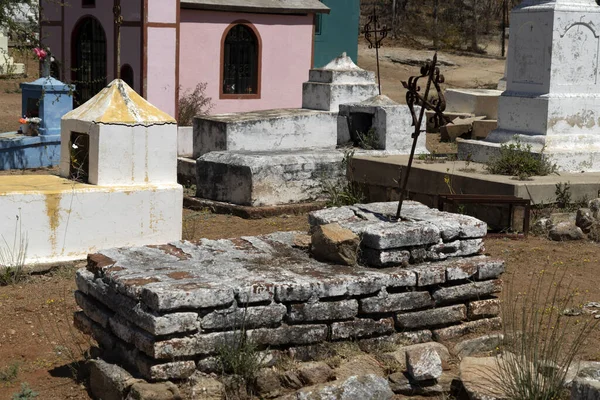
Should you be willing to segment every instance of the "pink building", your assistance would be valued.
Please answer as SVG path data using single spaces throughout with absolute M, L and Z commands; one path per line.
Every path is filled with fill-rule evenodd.
M 43 41 L 51 50 L 57 62 L 53 67 L 53 73 L 57 78 L 77 85 L 76 102 L 81 103 L 90 98 L 117 76 L 117 42 L 114 8 L 119 6 L 123 20 L 121 27 L 121 77 L 150 102 L 173 116 L 177 115 L 177 101 L 181 91 L 193 90 L 198 83 L 207 83 L 206 95 L 211 97 L 214 105 L 211 113 L 221 113 L 301 106 L 302 84 L 308 77 L 308 71 L 313 65 L 314 19 L 315 13 L 328 13 L 329 9 L 317 0 L 70 0 L 68 6 L 59 6 L 50 1 L 42 0 L 41 36 Z

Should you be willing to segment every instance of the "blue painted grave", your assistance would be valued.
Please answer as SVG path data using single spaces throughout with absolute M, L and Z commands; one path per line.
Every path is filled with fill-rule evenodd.
M 28 118 L 40 117 L 41 122 L 36 136 L 25 135 L 19 132 L 0 133 L 0 170 L 48 167 L 58 165 L 60 161 L 60 143 L 61 117 L 73 109 L 73 87 L 48 76 L 29 83 L 21 83 L 22 97 L 22 114 Z

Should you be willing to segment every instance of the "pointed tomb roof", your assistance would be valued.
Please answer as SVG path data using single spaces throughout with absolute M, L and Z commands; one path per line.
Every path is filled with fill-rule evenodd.
M 119 79 L 115 79 L 106 87 L 95 96 L 81 106 L 63 116 L 62 120 L 75 120 L 100 124 L 117 125 L 141 125 L 145 126 L 165 124 L 177 124 L 176 120 L 171 116 L 155 107 L 137 93 L 123 81 Z

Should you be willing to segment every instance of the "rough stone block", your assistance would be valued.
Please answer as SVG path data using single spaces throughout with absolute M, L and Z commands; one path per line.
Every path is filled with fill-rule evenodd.
M 85 312 L 86 316 L 102 326 L 103 328 L 107 328 L 109 320 L 114 313 L 108 309 L 104 306 L 90 298 L 81 292 L 79 291 L 75 291 L 74 295 L 77 305 Z
M 311 253 L 317 260 L 333 262 L 337 264 L 342 264 L 354 266 L 357 262 L 357 257 L 359 250 L 359 238 L 351 230 L 343 228 L 337 223 L 322 225 L 315 227 L 312 237 Z
M 216 310 L 203 317 L 200 323 L 202 329 L 211 330 L 230 330 L 243 326 L 248 329 L 266 327 L 271 327 L 279 325 L 287 312 L 287 308 L 283 305 L 279 304 L 274 304 L 267 306 L 259 306 L 243 308 L 236 307 L 237 305 L 232 308 L 221 310 Z
M 354 338 L 359 338 L 368 336 L 383 335 L 394 332 L 394 323 L 393 318 L 388 318 L 377 320 L 361 318 L 352 321 L 342 322 L 336 322 L 331 325 L 331 339 L 334 340 Z
M 457 240 L 452 242 L 436 244 L 430 247 L 427 252 L 427 260 L 444 260 L 451 257 L 464 257 L 479 254 L 484 250 L 483 241 L 482 239 L 469 239 L 467 240 Z
M 358 304 L 357 300 L 343 300 L 345 301 L 331 302 L 303 303 L 299 304 L 292 304 L 290 307 L 290 312 L 286 320 L 291 323 L 325 321 L 342 320 L 355 317 L 358 313 Z
M 86 316 L 84 312 L 76 312 L 74 315 L 74 326 L 80 331 L 93 337 L 98 343 L 102 349 L 106 350 L 110 350 L 114 348 L 115 344 L 115 337 L 111 334 L 105 330 L 98 324 L 93 321 Z
M 486 332 L 501 328 L 502 323 L 501 318 L 484 319 L 475 321 L 466 322 L 459 325 L 438 329 L 433 331 L 433 336 L 436 341 L 441 341 L 463 336 L 470 333 L 477 332 Z
M 462 285 L 439 288 L 432 293 L 433 298 L 437 304 L 453 303 L 482 298 L 501 291 L 502 287 L 502 280 L 488 280 L 490 281 L 485 281 L 469 283 Z
M 445 265 L 430 264 L 422 267 L 415 268 L 413 269 L 417 275 L 417 286 L 421 287 L 425 286 L 436 285 L 444 283 L 446 279 L 446 269 Z
M 429 397 L 442 396 L 445 394 L 444 388 L 434 380 L 417 382 L 410 378 L 408 372 L 403 373 L 401 372 L 397 372 L 392 374 L 388 377 L 391 389 L 397 394 L 407 396 L 425 396 Z
M 116 365 L 107 363 L 100 359 L 89 361 L 90 370 L 89 383 L 90 391 L 96 398 L 100 398 L 104 400 L 121 400 L 126 397 L 130 387 L 139 380 L 135 379 L 131 374 L 122 368 Z
M 478 265 L 478 272 L 475 278 L 480 281 L 485 280 L 497 278 L 504 273 L 505 269 L 505 265 L 504 261 L 498 260 L 487 260 Z
M 138 302 L 117 292 L 100 279 L 95 279 L 93 273 L 84 269 L 77 270 L 76 279 L 78 289 L 82 292 L 87 294 L 110 309 L 120 314 L 131 322 L 150 333 L 154 335 L 164 335 L 181 332 L 188 332 L 198 330 L 198 317 L 197 313 L 189 312 L 180 312 L 161 315 L 147 310 Z
M 423 292 L 412 292 L 393 294 L 387 294 L 376 297 L 366 298 L 359 300 L 361 314 L 376 314 L 412 310 L 422 308 L 431 307 L 434 303 L 428 291 Z
M 470 279 L 474 277 L 477 273 L 479 269 L 477 263 L 469 262 L 469 260 L 461 260 L 461 262 L 456 262 L 455 264 L 451 265 L 446 268 L 446 281 L 450 282 L 460 280 Z
M 327 282 L 323 281 L 319 283 L 313 281 L 307 280 L 306 281 L 293 284 L 280 284 L 275 289 L 275 299 L 279 302 L 296 302 L 307 301 L 313 298 L 321 298 L 319 299 L 346 296 L 348 289 L 346 282 L 340 281 L 331 281 Z
M 436 350 L 431 347 L 423 346 L 422 348 L 406 350 L 406 363 L 410 376 L 417 381 L 425 381 L 439 378 L 442 374 L 442 361 Z
M 454 353 L 461 358 L 470 356 L 481 353 L 494 351 L 498 347 L 501 345 L 504 337 L 502 334 L 493 334 L 491 335 L 486 335 L 460 342 L 454 347 Z
M 490 300 L 473 301 L 468 304 L 468 318 L 472 320 L 483 318 L 495 317 L 499 315 L 501 310 L 500 307 L 500 299 L 488 299 Z
M 252 340 L 259 345 L 270 346 L 293 345 L 311 344 L 325 341 L 327 337 L 327 325 L 296 325 L 294 326 L 284 326 L 274 329 L 257 329 L 247 331 L 248 338 Z
M 132 385 L 128 396 L 126 400 L 182 400 L 178 387 L 174 384 L 170 382 L 152 383 L 142 382 L 138 382 Z
M 453 306 L 445 307 L 422 311 L 409 313 L 402 313 L 396 314 L 396 324 L 399 329 L 411 329 L 425 327 L 432 327 L 454 323 L 462 321 L 466 319 L 466 306 L 461 304 Z
M 290 397 L 281 399 L 284 400 L 309 400 L 318 399 L 322 400 L 327 399 L 362 400 L 370 399 L 371 400 L 391 400 L 394 395 L 386 379 L 373 374 L 359 376 L 355 375 L 350 377 L 344 381 L 337 381 L 325 387 L 314 387 L 303 389 Z
M 571 389 L 571 400 L 600 400 L 600 380 L 596 379 L 596 380 L 581 378 L 576 378 L 573 382 Z
M 158 312 L 166 312 L 179 309 L 197 309 L 227 306 L 234 301 L 234 291 L 230 288 L 207 288 L 201 284 L 187 283 L 189 284 L 182 284 L 180 288 L 174 287 L 163 288 L 159 285 L 149 288 L 151 284 L 144 287 L 141 291 L 140 297 L 148 307 Z
M 406 250 L 377 250 L 365 247 L 363 247 L 360 253 L 361 260 L 367 265 L 377 267 L 390 267 L 402 265 L 405 266 L 409 264 L 410 258 L 410 251 Z
M 383 288 L 390 288 L 413 287 L 417 285 L 416 274 L 412 271 L 400 268 L 390 270 L 386 270 L 385 273 L 373 272 L 366 276 L 358 276 L 347 283 L 348 296 L 360 296 L 373 294 L 378 292 Z
M 440 240 L 440 231 L 434 224 L 414 222 L 407 222 L 400 224 L 391 224 L 387 223 L 371 224 L 362 227 L 357 225 L 348 224 L 350 229 L 354 231 L 353 226 L 357 228 L 361 237 L 363 246 L 379 250 L 384 250 L 431 244 L 436 243 Z
M 351 208 L 347 207 L 334 207 L 330 208 L 327 208 L 309 213 L 308 219 L 311 227 L 316 227 L 316 226 L 334 223 L 338 223 L 342 221 L 347 221 L 352 220 L 359 221 L 355 213 Z

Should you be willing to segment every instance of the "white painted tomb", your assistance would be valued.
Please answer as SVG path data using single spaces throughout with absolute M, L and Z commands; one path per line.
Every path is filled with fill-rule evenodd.
M 303 97 L 302 108 L 308 109 L 338 112 L 340 104 L 350 103 L 365 100 L 379 94 L 379 90 L 374 72 L 363 70 L 354 63 L 344 52 L 341 56 L 336 58 L 322 68 L 316 69 L 311 69 L 309 73 L 309 81 L 303 84 Z
M 446 112 L 451 113 L 463 113 L 472 114 L 476 116 L 484 116 L 488 119 L 497 120 L 498 112 L 498 101 L 502 93 L 502 90 L 484 89 L 448 89 L 444 92 L 447 105 Z
M 61 153 L 60 176 L 44 176 L 40 175 L 0 177 L 0 235 L 10 242 L 18 229 L 28 241 L 26 263 L 46 263 L 85 258 L 89 254 L 105 248 L 162 244 L 181 239 L 183 189 L 176 181 L 177 139 L 177 124 L 173 118 L 148 103 L 121 80 L 115 80 L 88 102 L 63 117 L 61 127 Z
M 8 38 L 0 28 L 0 75 L 20 75 L 25 73 L 25 65 L 21 63 L 15 63 L 13 58 L 9 56 Z
M 525 0 L 511 12 L 511 33 L 509 41 L 507 68 L 507 88 L 499 99 L 498 128 L 483 141 L 460 140 L 458 145 L 459 157 L 463 158 L 470 154 L 473 161 L 485 162 L 490 155 L 497 154 L 501 144 L 518 140 L 525 145 L 530 145 L 533 151 L 553 161 L 562 171 L 600 171 L 600 83 L 599 78 L 600 8 L 594 0 Z
M 350 141 L 359 142 L 357 131 L 364 135 L 372 128 L 376 140 L 373 150 L 385 150 L 402 154 L 410 154 L 413 143 L 412 136 L 415 130 L 412 115 L 408 106 L 398 104 L 385 95 L 379 95 L 361 102 L 341 105 L 338 120 L 338 144 L 344 144 Z M 422 154 L 427 152 L 426 145 L 426 136 L 423 132 L 417 141 L 416 154 Z M 421 107 L 414 107 L 418 116 Z M 426 122 L 424 118 L 421 129 L 425 129 Z

